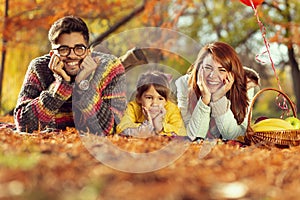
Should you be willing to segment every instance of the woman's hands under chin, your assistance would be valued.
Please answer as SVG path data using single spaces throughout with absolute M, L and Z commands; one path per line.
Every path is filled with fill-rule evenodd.
M 232 73 L 230 72 L 229 72 L 226 78 L 223 82 L 224 83 L 222 87 L 219 88 L 216 92 L 211 95 L 211 99 L 213 103 L 214 102 L 218 100 L 224 96 L 226 95 L 226 94 L 231 88 L 234 82 L 234 77 Z

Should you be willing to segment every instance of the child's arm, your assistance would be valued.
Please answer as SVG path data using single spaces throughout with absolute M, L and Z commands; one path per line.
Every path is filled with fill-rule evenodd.
M 163 119 L 162 124 L 163 128 L 160 134 L 169 135 L 173 135 L 186 136 L 186 131 L 185 127 L 181 114 L 180 110 L 176 104 L 169 102 L 168 102 L 165 108 L 166 108 L 166 113 Z
M 126 110 L 123 117 L 121 119 L 120 123 L 118 124 L 116 133 L 130 136 L 141 137 L 152 135 L 154 134 L 152 122 L 150 122 L 143 116 L 142 111 L 139 105 L 138 104 L 134 102 L 130 102 L 127 106 Z
M 156 133 L 160 133 L 163 129 L 164 128 L 163 125 L 164 118 L 166 114 L 166 109 L 163 107 L 161 107 L 160 113 L 156 116 L 153 118 L 152 119 L 150 117 L 149 121 L 151 120 L 154 128 L 154 130 Z

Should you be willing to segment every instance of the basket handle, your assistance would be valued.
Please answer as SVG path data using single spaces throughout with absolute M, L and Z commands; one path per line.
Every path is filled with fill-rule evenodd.
M 264 88 L 260 90 L 255 94 L 255 95 L 252 100 L 252 102 L 251 102 L 249 111 L 248 116 L 248 127 L 250 126 L 252 115 L 252 109 L 255 102 L 259 95 L 264 92 L 270 90 L 276 91 L 277 92 L 284 96 L 288 101 L 291 106 L 294 117 L 298 118 L 297 117 L 297 115 L 295 107 L 293 103 L 289 97 L 282 91 L 274 88 Z

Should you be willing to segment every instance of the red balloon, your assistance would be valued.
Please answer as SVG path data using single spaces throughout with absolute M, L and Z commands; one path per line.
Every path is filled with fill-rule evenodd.
M 256 7 L 261 4 L 262 4 L 264 0 L 252 0 L 254 7 Z M 240 2 L 241 2 L 248 6 L 251 6 L 251 0 L 240 0 Z

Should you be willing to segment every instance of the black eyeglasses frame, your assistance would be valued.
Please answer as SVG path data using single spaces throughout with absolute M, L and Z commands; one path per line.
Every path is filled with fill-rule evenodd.
M 57 50 L 60 56 L 62 56 L 66 57 L 70 55 L 72 49 L 74 53 L 74 54 L 78 56 L 81 56 L 85 54 L 87 49 L 89 48 L 82 44 L 78 44 L 73 47 L 70 47 L 66 45 L 59 46 L 58 48 L 52 49 L 53 50 Z M 66 48 L 68 49 L 68 53 L 64 54 L 62 54 L 61 55 L 60 50 L 62 50 L 62 48 Z M 82 48 L 82 50 L 85 50 L 82 53 L 78 54 L 78 51 L 76 54 L 76 47 L 77 49 Z

